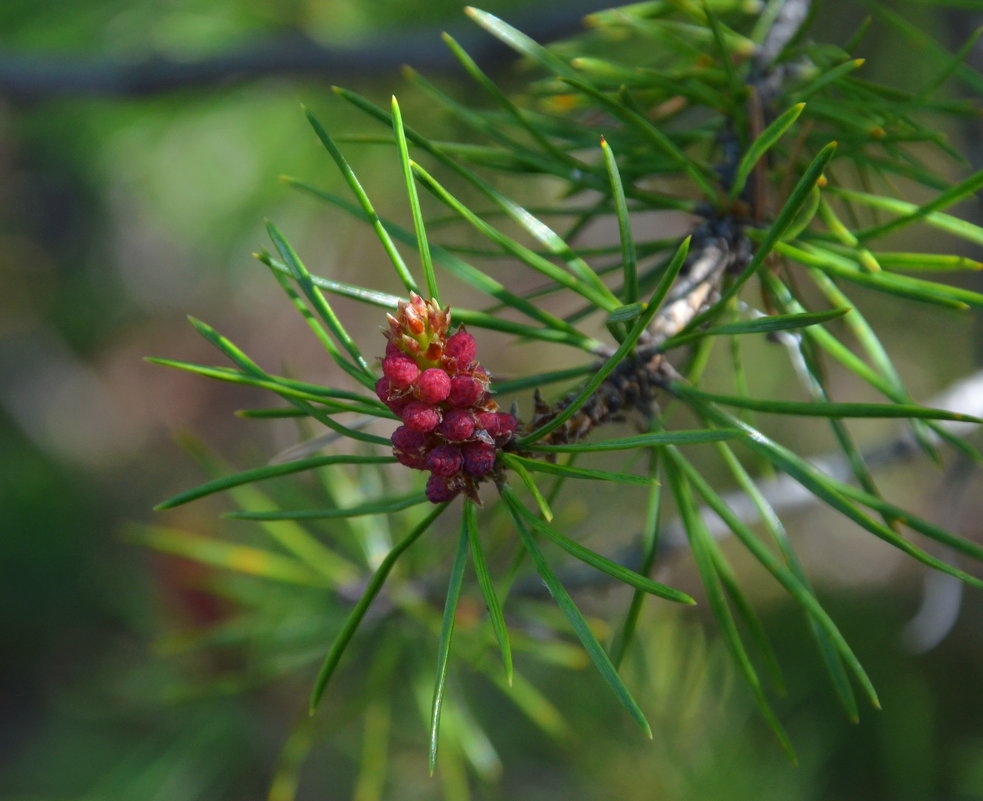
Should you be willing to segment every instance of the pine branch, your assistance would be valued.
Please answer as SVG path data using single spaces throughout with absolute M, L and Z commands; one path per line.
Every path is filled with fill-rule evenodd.
M 823 501 L 787 474 L 775 476 L 759 477 L 755 482 L 769 504 L 780 515 L 802 513 Z M 926 402 L 927 406 L 979 417 L 983 415 L 983 369 L 955 382 Z M 864 451 L 863 458 L 872 471 L 882 471 L 915 458 L 922 452 L 918 442 L 909 429 Z M 659 554 L 666 559 L 689 551 L 689 544 L 682 521 L 677 518 L 670 521 L 660 530 Z M 809 463 L 830 477 L 850 482 L 853 478 L 849 459 L 842 451 L 838 450 L 810 458 Z M 759 521 L 759 512 L 752 500 L 742 489 L 721 496 L 737 517 L 746 524 L 753 525 Z M 559 574 L 567 588 L 587 588 L 608 585 L 610 580 L 595 571 L 573 570 Z M 702 506 L 700 512 L 704 524 L 715 539 L 721 540 L 729 537 L 734 533 L 708 506 Z M 612 561 L 636 571 L 642 565 L 642 546 L 637 542 L 611 556 Z M 959 437 L 969 436 L 979 428 L 975 424 L 945 421 L 939 424 L 949 433 Z M 513 592 L 538 598 L 544 595 L 541 583 L 532 580 L 518 582 Z
M 729 205 L 720 211 L 710 209 L 705 212 L 706 220 L 693 231 L 689 255 L 681 272 L 639 343 L 639 350 L 610 376 L 576 414 L 542 441 L 552 443 L 574 442 L 584 437 L 596 426 L 619 418 L 623 411 L 636 408 L 647 417 L 651 412 L 655 386 L 674 370 L 665 360 L 661 351 L 666 342 L 702 321 L 704 312 L 720 300 L 722 287 L 728 276 L 737 276 L 727 289 L 728 295 L 733 296 L 791 221 L 793 202 L 799 202 L 794 191 L 768 232 L 773 241 L 757 242 L 757 256 L 745 232 L 748 226 L 763 216 L 761 195 L 747 185 L 740 193 L 742 203 Z M 783 68 L 773 68 L 773 62 L 798 31 L 808 15 L 811 0 L 791 0 L 781 6 L 755 58 L 747 85 L 751 116 L 771 118 L 773 113 L 770 103 L 787 74 Z M 716 172 L 737 182 L 737 165 L 745 161 L 748 151 L 741 148 L 733 131 L 728 131 L 721 148 L 726 162 L 717 166 Z M 562 413 L 576 396 L 576 391 L 550 409 L 537 393 L 535 415 L 529 427 L 536 431 Z
M 638 349 L 621 363 L 572 418 L 541 441 L 550 444 L 575 442 L 585 437 L 596 426 L 621 418 L 625 412 L 637 411 L 647 418 L 651 413 L 657 386 L 664 380 L 668 367 L 661 349 L 667 341 L 684 330 L 696 316 L 718 300 L 721 284 L 728 273 L 738 272 L 750 262 L 749 244 L 743 233 L 743 225 L 729 219 L 707 221 L 693 232 L 691 252 L 652 322 L 642 336 Z M 552 407 L 547 406 L 537 391 L 535 412 L 529 427 L 534 430 L 546 424 L 567 408 L 579 391 L 575 391 Z
M 230 341 L 199 323 L 197 328 L 240 369 L 222 373 L 194 364 L 183 368 L 273 389 L 294 406 L 349 439 L 388 447 L 403 466 L 429 473 L 424 498 L 441 507 L 463 495 L 465 516 L 444 612 L 432 714 L 433 758 L 456 607 L 482 484 L 493 483 L 537 572 L 614 694 L 647 732 L 648 727 L 616 667 L 634 633 L 642 591 L 685 604 L 690 596 L 647 580 L 657 556 L 690 551 L 725 641 L 772 730 L 788 749 L 788 741 L 768 703 L 752 651 L 772 665 L 771 647 L 717 539 L 732 534 L 805 611 L 836 693 L 851 720 L 858 716 L 854 682 L 877 708 L 877 694 L 858 659 L 816 597 L 778 515 L 819 501 L 927 567 L 980 588 L 983 581 L 900 534 L 902 524 L 956 554 L 983 561 L 983 548 L 884 500 L 870 472 L 948 442 L 981 459 L 961 437 L 982 419 L 917 405 L 910 399 L 884 345 L 838 282 L 951 308 L 983 307 L 983 294 L 904 274 L 911 269 L 976 270 L 980 263 L 953 255 L 878 253 L 876 242 L 887 233 L 921 222 L 979 243 L 983 229 L 945 212 L 983 185 L 980 172 L 949 186 L 907 149 L 910 142 L 932 142 L 942 154 L 959 155 L 914 115 L 935 108 L 965 114 L 964 106 L 926 101 L 972 41 L 914 94 L 852 77 L 862 60 L 797 41 L 812 8 L 808 0 L 769 3 L 759 24 L 731 26 L 709 5 L 645 3 L 594 15 L 592 23 L 636 29 L 673 53 L 659 71 L 549 47 L 487 12 L 468 9 L 475 23 L 550 74 L 517 106 L 452 39 L 451 52 L 496 104 L 491 111 L 467 107 L 413 73 L 412 79 L 485 143 L 435 142 L 403 120 L 394 98 L 390 112 L 345 89 L 337 94 L 392 130 L 414 223 L 411 230 L 381 218 L 327 130 L 311 117 L 316 132 L 345 177 L 359 205 L 306 186 L 307 191 L 372 225 L 409 294 L 409 301 L 311 275 L 278 231 L 270 229 L 281 260 L 260 254 L 338 364 L 377 398 L 320 396 L 310 388 L 285 384 L 256 365 Z M 537 373 L 499 386 L 500 392 L 527 389 L 589 375 L 579 388 L 551 407 L 537 391 L 533 419 L 525 426 L 497 406 L 489 376 L 477 360 L 478 339 L 468 330 L 452 331 L 450 311 L 438 301 L 436 265 L 494 300 L 486 310 L 454 308 L 455 321 L 532 340 L 561 342 L 602 361 L 580 368 Z M 577 543 L 553 525 L 556 494 L 568 478 L 644 485 L 649 493 L 641 546 L 622 553 L 622 565 Z M 449 220 L 423 216 L 420 187 L 489 242 L 479 255 L 506 255 L 550 281 L 534 290 L 513 290 L 456 255 L 467 251 L 431 239 Z M 738 335 L 765 333 L 786 344 L 809 401 L 782 401 L 753 397 L 742 365 Z M 593 636 L 568 590 L 608 584 L 613 578 L 636 589 L 612 657 Z M 752 412 L 825 417 L 841 447 L 837 454 L 810 461 L 767 436 L 753 424 Z M 321 293 L 341 295 L 390 310 L 379 379 Z M 522 206 L 470 167 L 562 180 L 569 196 L 599 192 L 600 201 L 574 210 L 559 203 L 539 212 Z M 348 502 L 329 490 L 329 509 L 265 510 L 247 516 L 260 521 L 355 518 L 422 504 L 421 494 Z M 424 531 L 416 528 L 375 572 L 328 654 L 315 701 L 400 556 Z M 637 242 L 632 216 L 660 208 L 686 211 L 701 219 L 661 264 L 647 264 L 653 254 L 670 253 L 672 242 Z M 700 343 L 682 376 L 677 348 L 700 338 L 731 337 L 731 367 L 737 395 L 710 394 L 699 387 L 713 338 Z M 627 449 L 650 457 L 645 473 L 605 471 L 551 461 L 557 453 Z M 854 442 L 843 417 L 907 418 L 911 432 L 867 454 Z M 824 373 L 830 356 L 890 400 L 881 404 L 833 402 Z M 679 446 L 712 442 L 742 490 L 738 495 L 718 494 Z M 573 242 L 589 223 L 615 216 L 619 243 L 596 252 L 620 255 L 620 265 L 590 265 Z M 180 494 L 166 505 L 295 470 L 289 463 L 247 471 Z M 646 415 L 650 430 L 637 436 L 582 443 L 591 431 L 632 411 Z M 701 420 L 701 431 L 667 430 L 654 404 L 662 394 L 680 400 Z M 403 422 L 388 441 L 330 418 L 345 411 Z M 907 176 L 938 193 L 922 206 L 878 193 L 896 175 Z M 536 541 L 542 537 L 591 568 L 558 575 Z M 459 190 L 421 164 L 432 158 L 479 194 L 488 210 L 471 209 Z M 756 482 L 730 447 L 744 447 L 781 478 Z M 563 318 L 547 313 L 539 301 L 549 294 L 570 292 L 580 306 Z M 601 313 L 614 343 L 608 347 L 574 325 L 591 313 Z M 856 167 L 866 183 L 862 193 L 841 184 L 834 174 L 842 163 Z M 764 312 L 743 307 L 739 295 L 752 278 L 759 284 Z M 663 492 L 674 498 L 681 521 L 667 527 L 658 525 Z M 415 279 L 394 242 L 416 250 L 425 281 Z M 893 220 L 866 225 L 854 205 L 886 212 Z M 982 374 L 968 379 L 969 406 L 980 405 Z M 676 195 L 656 187 L 663 177 L 686 181 Z M 497 614 L 499 644 L 508 667 L 507 628 Z M 540 583 L 519 582 L 516 592 L 541 596 Z M 557 478 L 552 492 L 536 484 L 543 472 Z M 422 594 L 437 599 L 428 578 L 414 582 Z M 576 216 L 563 235 L 550 218 Z M 827 306 L 810 312 L 813 289 Z M 509 308 L 526 316 L 521 323 L 503 317 Z M 393 591 L 391 609 L 406 609 Z M 838 147 L 842 160 L 826 171 Z

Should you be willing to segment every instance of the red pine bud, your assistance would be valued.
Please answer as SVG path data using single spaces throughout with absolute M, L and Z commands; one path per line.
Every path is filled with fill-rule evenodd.
M 499 432 L 499 425 L 498 414 L 495 412 L 482 412 L 477 415 L 478 425 L 487 431 L 490 436 L 497 436 Z
M 436 476 L 449 477 L 455 475 L 461 468 L 463 461 L 461 449 L 453 445 L 445 444 L 435 446 L 426 454 L 426 467 Z
M 460 481 L 455 481 L 436 475 L 432 475 L 428 481 L 426 487 L 426 496 L 433 504 L 442 503 L 450 501 L 460 492 L 461 486 Z
M 402 410 L 413 398 L 404 390 L 394 389 L 387 378 L 383 377 L 376 382 L 375 389 L 378 396 L 394 414 L 400 415 Z
M 416 393 L 420 400 L 432 404 L 440 403 L 448 397 L 451 389 L 451 379 L 444 370 L 437 368 L 430 368 L 423 371 L 417 380 Z
M 412 401 L 402 411 L 402 419 L 405 426 L 415 431 L 430 432 L 440 423 L 440 416 L 438 411 L 428 404 L 420 401 Z
M 414 430 L 404 426 L 400 426 L 392 433 L 391 440 L 394 448 L 405 451 L 420 450 L 424 448 L 428 440 L 426 433 Z
M 462 375 L 451 378 L 451 386 L 447 400 L 450 405 L 456 407 L 472 407 L 478 404 L 485 392 L 485 387 L 481 382 L 467 375 Z
M 464 409 L 453 409 L 445 413 L 444 417 L 436 432 L 449 441 L 454 442 L 462 442 L 468 439 L 473 435 L 475 427 L 475 419 L 472 413 Z
M 463 458 L 463 468 L 465 472 L 473 476 L 484 476 L 493 469 L 496 459 L 497 451 L 494 445 L 483 442 L 466 443 L 461 449 Z
M 500 441 L 510 439 L 515 432 L 517 427 L 517 422 L 514 416 L 508 413 L 500 412 L 483 412 L 478 415 L 478 424 L 487 431 L 489 435 Z
M 428 469 L 426 462 L 426 453 L 422 451 L 403 451 L 394 449 L 393 454 L 400 463 L 405 466 L 414 469 L 423 471 Z
M 383 359 L 382 364 L 383 372 L 393 387 L 407 387 L 419 376 L 420 371 L 414 360 L 404 354 L 394 354 Z
M 461 364 L 467 364 L 471 362 L 476 358 L 477 348 L 474 337 L 466 331 L 462 329 L 450 337 L 447 341 L 444 350 L 445 357 L 452 358 Z
M 498 412 L 500 435 L 511 439 L 514 435 L 518 427 L 518 423 L 516 419 L 512 414 L 503 412 Z
M 393 433 L 391 440 L 393 444 L 393 453 L 400 463 L 412 468 L 421 470 L 426 469 L 426 447 L 429 441 L 426 433 L 415 431 L 405 426 L 400 426 Z

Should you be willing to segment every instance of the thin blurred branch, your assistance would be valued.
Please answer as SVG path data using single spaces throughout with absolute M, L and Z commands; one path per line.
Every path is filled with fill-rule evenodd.
M 983 417 L 983 369 L 956 382 L 927 402 L 926 406 Z M 758 486 L 775 511 L 784 515 L 801 511 L 815 505 L 819 499 L 790 476 L 782 475 L 777 478 L 760 479 Z M 922 452 L 910 430 L 865 451 L 863 457 L 872 471 L 881 470 L 912 458 Z M 660 532 L 660 551 L 664 560 L 689 547 L 682 521 L 675 519 L 664 525 Z M 811 465 L 840 481 L 853 481 L 853 473 L 847 457 L 838 451 L 810 459 Z M 752 500 L 741 490 L 721 495 L 724 501 L 742 522 L 754 526 L 759 520 L 758 511 Z M 605 574 L 576 567 L 560 576 L 567 589 L 603 586 L 611 582 Z M 705 524 L 715 538 L 726 539 L 732 533 L 724 522 L 707 506 L 700 510 Z M 641 547 L 636 542 L 611 557 L 620 564 L 637 570 L 641 563 Z M 546 588 L 534 578 L 516 584 L 514 592 L 523 595 L 539 596 L 547 593 Z M 945 421 L 939 423 L 951 434 L 966 437 L 979 428 L 976 424 Z
M 761 96 L 762 101 L 766 103 L 777 93 L 786 76 L 788 65 L 780 65 L 776 68 L 775 64 L 782 52 L 793 40 L 809 16 L 813 0 L 785 0 L 779 9 L 758 52 L 754 54 L 752 82 Z
M 936 647 L 950 632 L 958 619 L 962 605 L 964 584 L 954 577 L 934 571 L 928 571 L 922 578 L 922 597 L 920 607 L 901 632 L 902 645 L 911 653 L 924 653 Z M 934 506 L 942 511 L 943 523 L 948 530 L 956 531 L 966 523 L 967 494 L 975 485 L 977 470 L 975 463 L 966 455 L 962 455 L 946 472 L 936 492 Z M 950 549 L 945 549 L 945 558 L 952 563 L 956 563 L 959 555 Z
M 294 76 L 334 82 L 390 74 L 408 62 L 421 71 L 446 72 L 458 69 L 460 64 L 448 49 L 435 44 L 440 30 L 428 26 L 387 34 L 346 46 L 325 46 L 297 31 L 249 43 L 234 49 L 192 61 L 179 61 L 155 54 L 138 61 L 124 62 L 109 58 L 95 59 L 61 57 L 0 49 L 0 96 L 20 101 L 38 102 L 61 97 L 90 96 L 142 97 L 183 89 L 200 89 L 217 85 L 230 85 L 271 76 Z M 534 10 L 512 15 L 510 21 L 538 41 L 549 42 L 580 31 L 582 16 L 605 5 L 597 0 L 572 0 L 539 5 Z M 446 27 L 480 65 L 489 69 L 513 60 L 514 52 L 468 23 L 462 22 Z
M 780 7 L 774 20 L 771 25 L 759 51 L 755 55 L 755 64 L 760 69 L 765 69 L 771 66 L 783 51 L 795 37 L 808 17 L 812 6 L 811 0 L 787 0 Z

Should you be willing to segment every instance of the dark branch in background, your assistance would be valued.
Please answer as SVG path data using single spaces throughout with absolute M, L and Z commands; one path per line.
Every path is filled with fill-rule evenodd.
M 385 34 L 348 46 L 324 46 L 297 32 L 252 42 L 225 53 L 185 62 L 154 55 L 134 62 L 45 56 L 0 49 L 0 96 L 24 102 L 37 102 L 61 97 L 90 96 L 143 97 L 181 89 L 199 89 L 219 85 L 226 86 L 270 76 L 304 77 L 334 83 L 391 74 L 407 63 L 424 72 L 459 71 L 460 64 L 449 50 L 438 43 L 439 26 Z M 598 0 L 572 0 L 568 2 L 545 4 L 526 14 L 516 13 L 514 23 L 536 40 L 547 42 L 566 37 L 582 29 L 581 17 L 606 5 Z M 482 67 L 491 69 L 513 60 L 515 52 L 463 20 L 446 27 Z

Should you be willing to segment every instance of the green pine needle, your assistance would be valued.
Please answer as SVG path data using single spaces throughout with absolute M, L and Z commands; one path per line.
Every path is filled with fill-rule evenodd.
M 313 715 L 344 653 L 359 627 L 370 605 L 381 590 L 394 566 L 404 552 L 422 536 L 446 508 L 447 504 L 440 504 L 431 513 L 392 548 L 376 569 L 361 596 L 340 630 L 322 664 L 313 686 L 309 704 L 309 712 Z

